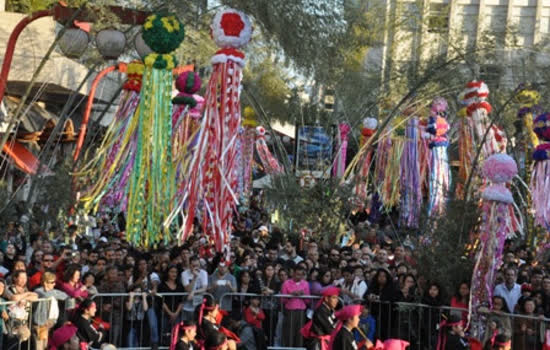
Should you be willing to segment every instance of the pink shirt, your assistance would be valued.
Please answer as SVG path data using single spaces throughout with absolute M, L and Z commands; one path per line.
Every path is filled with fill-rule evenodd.
M 281 294 L 290 294 L 297 291 L 303 291 L 303 295 L 310 295 L 309 286 L 307 282 L 303 280 L 297 283 L 292 279 L 287 279 L 283 284 L 281 290 Z M 286 310 L 305 310 L 307 307 L 306 303 L 309 299 L 295 298 L 283 298 L 282 301 L 285 306 Z

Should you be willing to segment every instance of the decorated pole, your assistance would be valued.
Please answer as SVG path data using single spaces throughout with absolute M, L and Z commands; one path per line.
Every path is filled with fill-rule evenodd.
M 185 36 L 183 24 L 173 15 L 154 15 L 148 17 L 143 27 L 143 39 L 153 52 L 146 56 L 138 118 L 137 144 L 135 158 L 128 189 L 128 205 L 126 234 L 130 242 L 147 247 L 162 241 L 167 242 L 170 237 L 169 228 L 162 225 L 172 208 L 175 194 L 175 179 L 172 150 L 172 110 L 171 95 L 173 83 L 172 69 L 176 67 L 176 59 L 171 53 L 178 48 Z
M 449 129 L 449 125 L 446 120 L 448 106 L 445 99 L 439 97 L 434 100 L 432 104 L 427 128 L 427 132 L 431 134 L 432 138 L 430 143 L 431 153 L 430 166 L 429 191 L 429 203 L 428 212 L 430 216 L 437 216 L 441 215 L 445 212 L 447 199 L 450 186 L 451 176 L 447 151 L 448 145 L 447 133 Z
M 479 337 L 480 333 L 479 325 L 480 321 L 478 310 L 480 306 L 491 306 L 491 301 L 494 284 L 495 273 L 501 264 L 505 240 L 514 237 L 516 232 L 522 232 L 522 224 L 516 215 L 514 199 L 512 194 L 506 185 L 516 176 L 518 171 L 516 163 L 513 158 L 505 154 L 496 154 L 491 156 L 484 162 L 482 171 L 491 184 L 486 187 L 482 194 L 482 213 L 480 231 L 480 246 L 477 254 L 472 277 L 472 283 L 469 308 L 473 326 L 474 336 Z
M 402 227 L 406 227 L 417 228 L 419 223 L 422 201 L 422 185 L 420 182 L 420 166 L 419 143 L 419 124 L 417 116 L 412 116 L 409 120 L 405 132 L 405 141 L 403 153 L 401 160 L 401 184 L 400 218 L 399 222 Z
M 239 50 L 251 40 L 252 27 L 248 17 L 240 11 L 228 9 L 219 12 L 215 15 L 212 25 L 212 35 L 216 44 L 221 48 L 212 58 L 213 70 L 206 92 L 206 108 L 196 149 L 192 159 L 184 198 L 180 201 L 176 211 L 182 211 L 186 205 L 187 212 L 183 217 L 183 224 L 180 230 L 180 239 L 185 240 L 192 231 L 193 224 L 199 203 L 203 209 L 202 223 L 205 232 L 215 244 L 216 250 L 228 252 L 233 214 L 238 200 L 235 191 L 237 187 L 237 140 L 241 121 L 240 104 L 241 81 L 245 55 Z

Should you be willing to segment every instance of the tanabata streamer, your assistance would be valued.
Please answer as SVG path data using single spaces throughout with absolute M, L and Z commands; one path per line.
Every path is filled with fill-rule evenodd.
M 541 113 L 540 108 L 538 105 L 540 98 L 540 94 L 532 88 L 522 83 L 518 88 L 519 91 L 515 97 L 515 101 L 519 104 L 519 110 L 517 116 L 517 120 L 516 127 L 520 130 L 516 137 L 518 143 L 517 148 L 518 150 L 520 175 L 524 176 L 527 168 L 526 164 L 532 153 L 539 144 L 538 138 L 534 131 L 534 127 L 533 122 L 537 115 Z
M 514 199 L 506 184 L 516 176 L 518 171 L 516 163 L 511 157 L 505 154 L 496 154 L 489 157 L 483 164 L 483 174 L 487 177 L 491 184 L 485 188 L 482 194 L 482 213 L 480 231 L 480 246 L 476 258 L 472 279 L 470 303 L 470 308 L 474 320 L 479 307 L 485 305 L 491 306 L 491 302 L 495 273 L 502 262 L 504 244 L 506 239 L 514 237 L 515 233 L 522 231 L 522 224 L 516 215 Z
M 93 186 L 87 189 L 81 200 L 84 204 L 85 210 L 96 212 L 103 206 L 114 209 L 120 212 L 126 212 L 127 206 L 127 185 L 134 164 L 137 141 L 137 131 L 140 95 L 144 65 L 140 62 L 131 62 L 127 68 L 127 81 L 123 86 L 123 94 L 114 120 L 109 127 L 95 156 L 79 173 L 85 173 L 97 169 L 100 173 L 95 177 Z
M 408 122 L 405 132 L 405 140 L 403 154 L 401 160 L 401 191 L 400 214 L 400 218 L 399 222 L 402 227 L 406 227 L 417 228 L 419 223 L 422 200 L 422 196 L 420 178 L 420 161 L 418 145 L 419 139 L 418 135 L 419 131 L 418 119 L 415 117 L 411 117 Z
M 533 158 L 535 162 L 531 177 L 530 186 L 534 212 L 535 210 L 535 220 L 536 224 L 541 226 L 550 232 L 550 113 L 545 113 L 538 116 L 534 122 L 534 132 L 540 141 L 533 154 Z
M 443 214 L 446 208 L 446 203 L 450 186 L 450 177 L 451 177 L 447 150 L 448 144 L 447 133 L 449 129 L 449 125 L 445 118 L 447 114 L 447 101 L 440 97 L 433 100 L 428 123 L 427 130 L 432 136 L 430 144 L 431 151 L 429 188 L 430 192 L 428 212 L 430 216 L 438 216 Z
M 256 150 L 263 166 L 266 174 L 278 174 L 284 172 L 284 168 L 270 152 L 265 139 L 265 129 L 261 125 L 256 128 L 257 135 L 256 144 Z
M 357 210 L 361 210 L 364 209 L 368 194 L 369 175 L 373 156 L 373 149 L 371 146 L 362 156 L 359 162 L 359 169 L 358 173 L 355 177 L 356 184 L 354 188 L 355 200 L 357 206 Z M 365 146 L 371 137 L 373 136 L 378 124 L 377 118 L 365 118 L 363 121 L 363 126 L 361 131 L 360 146 L 361 148 Z
M 202 222 L 204 231 L 214 243 L 218 252 L 228 252 L 233 214 L 238 200 L 236 193 L 238 168 L 237 157 L 238 153 L 237 145 L 238 133 L 241 122 L 240 103 L 241 80 L 245 54 L 238 50 L 250 41 L 252 30 L 251 24 L 247 16 L 236 10 L 229 9 L 218 12 L 214 17 L 212 27 L 212 35 L 215 42 L 221 49 L 212 57 L 213 71 L 206 92 L 205 112 L 197 145 L 190 164 L 189 177 L 183 197 L 174 212 L 181 212 L 186 204 L 186 213 L 183 211 L 183 224 L 179 231 L 180 239 L 185 240 L 192 231 L 193 223 L 200 203 L 203 209 Z M 170 220 L 166 220 L 165 227 L 169 225 Z M 175 215 L 170 215 L 172 221 Z
M 349 132 L 351 131 L 351 127 L 346 123 L 340 123 L 338 127 L 339 134 L 338 132 L 339 149 L 337 153 L 333 168 L 333 177 L 343 177 L 346 167 L 347 149 L 348 144 Z
M 257 131 L 256 130 L 257 125 L 255 113 L 252 107 L 248 106 L 245 107 L 243 112 L 242 129 L 240 130 L 239 145 L 239 160 L 238 164 L 240 165 L 239 174 L 239 193 L 243 201 L 247 201 L 252 187 L 252 167 L 254 159 L 254 151 Z
M 458 118 L 458 145 L 459 161 L 458 180 L 456 186 L 456 190 L 457 198 L 464 199 L 464 187 L 471 173 L 476 150 L 475 147 L 475 135 L 473 118 L 468 113 L 467 102 L 473 103 L 474 97 L 477 97 L 477 93 L 473 94 L 469 92 L 470 88 L 468 88 L 458 100 L 465 106 L 459 110 L 457 114 Z M 468 100 L 464 97 L 470 93 L 470 97 Z
M 129 241 L 136 245 L 149 246 L 163 241 L 167 243 L 170 238 L 170 229 L 162 224 L 171 211 L 176 191 L 172 149 L 172 105 L 171 96 L 173 81 L 172 71 L 176 65 L 175 57 L 170 53 L 178 47 L 184 38 L 184 27 L 175 16 L 154 15 L 149 16 L 143 26 L 143 38 L 148 46 L 154 51 L 145 58 L 145 66 L 139 111 L 137 142 L 135 160 L 129 182 L 127 221 L 126 233 Z

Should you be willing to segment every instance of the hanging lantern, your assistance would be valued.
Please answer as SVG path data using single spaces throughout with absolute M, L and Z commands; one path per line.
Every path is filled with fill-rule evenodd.
M 98 49 L 102 56 L 106 59 L 117 59 L 123 52 L 125 48 L 126 44 L 126 38 L 124 34 L 120 31 L 112 29 L 107 29 L 99 31 L 96 37 L 96 44 Z
M 143 34 L 141 31 L 136 37 L 134 41 L 134 45 L 139 56 L 139 57 L 144 58 L 149 54 L 153 52 L 147 43 L 143 39 Z
M 63 34 L 58 43 L 59 47 L 65 56 L 72 58 L 79 58 L 84 52 L 87 48 L 89 41 L 89 35 L 84 31 L 78 28 L 68 28 Z

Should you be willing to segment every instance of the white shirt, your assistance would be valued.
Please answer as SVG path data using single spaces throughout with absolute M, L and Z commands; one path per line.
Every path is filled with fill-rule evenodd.
M 505 283 L 503 283 L 496 286 L 494 292 L 494 296 L 499 296 L 503 298 L 506 302 L 507 306 L 512 314 L 516 305 L 518 301 L 521 296 L 521 286 L 515 282 L 513 289 L 509 290 Z
M 208 275 L 206 271 L 200 268 L 199 274 L 194 286 L 193 291 L 209 287 L 208 286 Z M 186 311 L 194 311 L 194 307 L 198 305 L 202 302 L 202 295 L 194 295 L 192 302 L 185 300 L 183 308 Z M 184 287 L 187 287 L 192 281 L 194 276 L 190 269 L 185 269 L 181 274 L 181 281 Z

